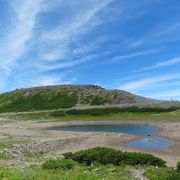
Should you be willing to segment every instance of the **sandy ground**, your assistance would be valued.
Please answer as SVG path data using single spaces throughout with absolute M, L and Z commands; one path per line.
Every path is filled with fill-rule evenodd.
M 56 121 L 46 122 L 31 121 L 25 122 L 0 122 L 0 142 L 8 142 L 6 143 L 13 142 L 17 143 L 24 142 L 44 142 L 57 140 L 61 139 L 68 140 L 68 143 L 61 148 L 62 149 L 57 149 L 57 153 L 61 154 L 62 153 L 72 151 L 76 151 L 93 147 L 100 146 L 104 146 L 111 147 L 122 150 L 127 151 L 134 151 L 139 152 L 140 150 L 129 148 L 127 147 L 127 143 L 134 140 L 140 138 L 136 136 L 120 133 L 108 133 L 94 132 L 96 133 L 90 132 L 73 132 L 50 130 L 50 128 L 57 126 L 75 125 L 106 124 L 143 124 L 155 126 L 159 127 L 162 129 L 159 133 L 159 136 L 172 140 L 176 143 L 169 148 L 159 151 L 141 150 L 141 152 L 145 152 L 150 153 L 159 157 L 163 159 L 167 162 L 169 166 L 175 166 L 178 161 L 180 161 L 180 122 L 156 121 L 140 121 L 116 120 L 106 121 L 100 120 L 98 121 L 76 121 L 60 122 Z

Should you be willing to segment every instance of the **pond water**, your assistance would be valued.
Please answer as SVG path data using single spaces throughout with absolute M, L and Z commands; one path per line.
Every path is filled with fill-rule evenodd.
M 158 137 L 159 136 L 153 136 L 155 137 L 148 138 L 144 138 L 140 140 L 133 141 L 127 144 L 129 145 L 126 146 L 135 148 L 140 149 L 147 149 L 158 150 L 162 150 L 167 148 L 173 145 L 174 144 L 173 141 Z
M 126 144 L 127 147 L 132 148 L 140 149 L 144 149 L 161 150 L 170 147 L 172 144 L 173 146 L 173 141 L 168 140 L 157 136 L 157 132 L 160 131 L 160 128 L 152 126 L 146 125 L 80 125 L 78 126 L 67 126 L 57 127 L 53 128 L 56 130 L 63 131 L 67 131 L 86 132 L 106 132 L 125 133 L 135 135 L 141 137 L 140 140 L 136 140 Z

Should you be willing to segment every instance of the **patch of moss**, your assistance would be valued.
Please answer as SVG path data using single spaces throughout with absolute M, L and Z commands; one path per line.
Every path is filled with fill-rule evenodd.
M 32 96 L 25 97 L 23 96 L 19 96 L 14 99 L 13 100 L 13 101 L 5 105 L 0 107 L 0 112 L 18 112 L 34 110 L 51 109 L 63 108 L 67 108 L 75 106 L 77 104 L 78 98 L 76 94 L 71 94 L 71 95 L 59 93 L 58 94 L 54 96 L 54 95 L 50 98 L 49 99 L 48 95 L 44 95 L 39 93 Z
M 173 168 L 166 167 L 164 168 L 148 168 L 146 172 L 143 174 L 151 180 L 180 180 L 180 174 L 173 169 Z
M 0 160 L 8 160 L 10 158 L 6 156 L 7 155 L 1 154 L 0 155 Z
M 110 103 L 111 102 L 110 99 L 106 98 L 108 97 L 95 96 L 92 100 L 90 104 L 93 106 L 94 105 L 104 105 L 106 103 Z
M 38 158 L 42 157 L 45 153 L 43 152 L 33 152 L 27 151 L 23 153 L 25 157 L 32 158 Z

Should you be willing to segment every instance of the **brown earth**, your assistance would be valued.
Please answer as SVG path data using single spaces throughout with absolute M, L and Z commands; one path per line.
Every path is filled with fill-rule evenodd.
M 129 148 L 127 147 L 127 143 L 131 141 L 139 138 L 139 137 L 132 135 L 121 133 L 114 133 L 92 132 L 69 132 L 52 130 L 51 128 L 56 126 L 77 125 L 103 124 L 143 124 L 155 126 L 159 127 L 162 129 L 159 133 L 159 136 L 172 140 L 176 143 L 167 149 L 156 151 L 145 150 L 141 150 L 141 152 L 149 153 L 157 156 L 165 160 L 169 166 L 175 166 L 178 161 L 180 161 L 180 122 L 144 121 L 140 121 L 116 120 L 106 121 L 100 120 L 98 121 L 76 121 L 60 122 L 56 121 L 46 122 L 31 121 L 25 122 L 0 122 L 0 143 L 3 143 L 24 144 L 22 143 L 31 144 L 35 143 L 37 147 L 44 143 L 48 143 L 44 148 L 48 147 L 49 153 L 54 154 L 60 154 L 71 151 L 76 151 L 93 147 L 100 146 L 105 146 L 114 148 L 126 151 L 134 151 L 139 152 L 140 150 Z M 49 149 L 51 149 L 53 148 L 52 153 Z M 59 140 L 62 140 L 61 145 Z

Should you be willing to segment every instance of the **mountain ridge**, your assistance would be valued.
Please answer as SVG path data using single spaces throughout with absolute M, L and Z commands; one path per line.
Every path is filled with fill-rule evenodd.
M 16 90 L 0 94 L 0 112 L 11 112 L 37 110 L 55 109 L 62 108 L 67 108 L 85 106 L 113 105 L 134 104 L 141 103 L 148 104 L 155 103 L 160 101 L 140 96 L 130 93 L 126 91 L 114 89 L 112 90 L 106 90 L 106 89 L 96 85 L 74 85 L 65 85 L 45 86 L 17 89 Z

